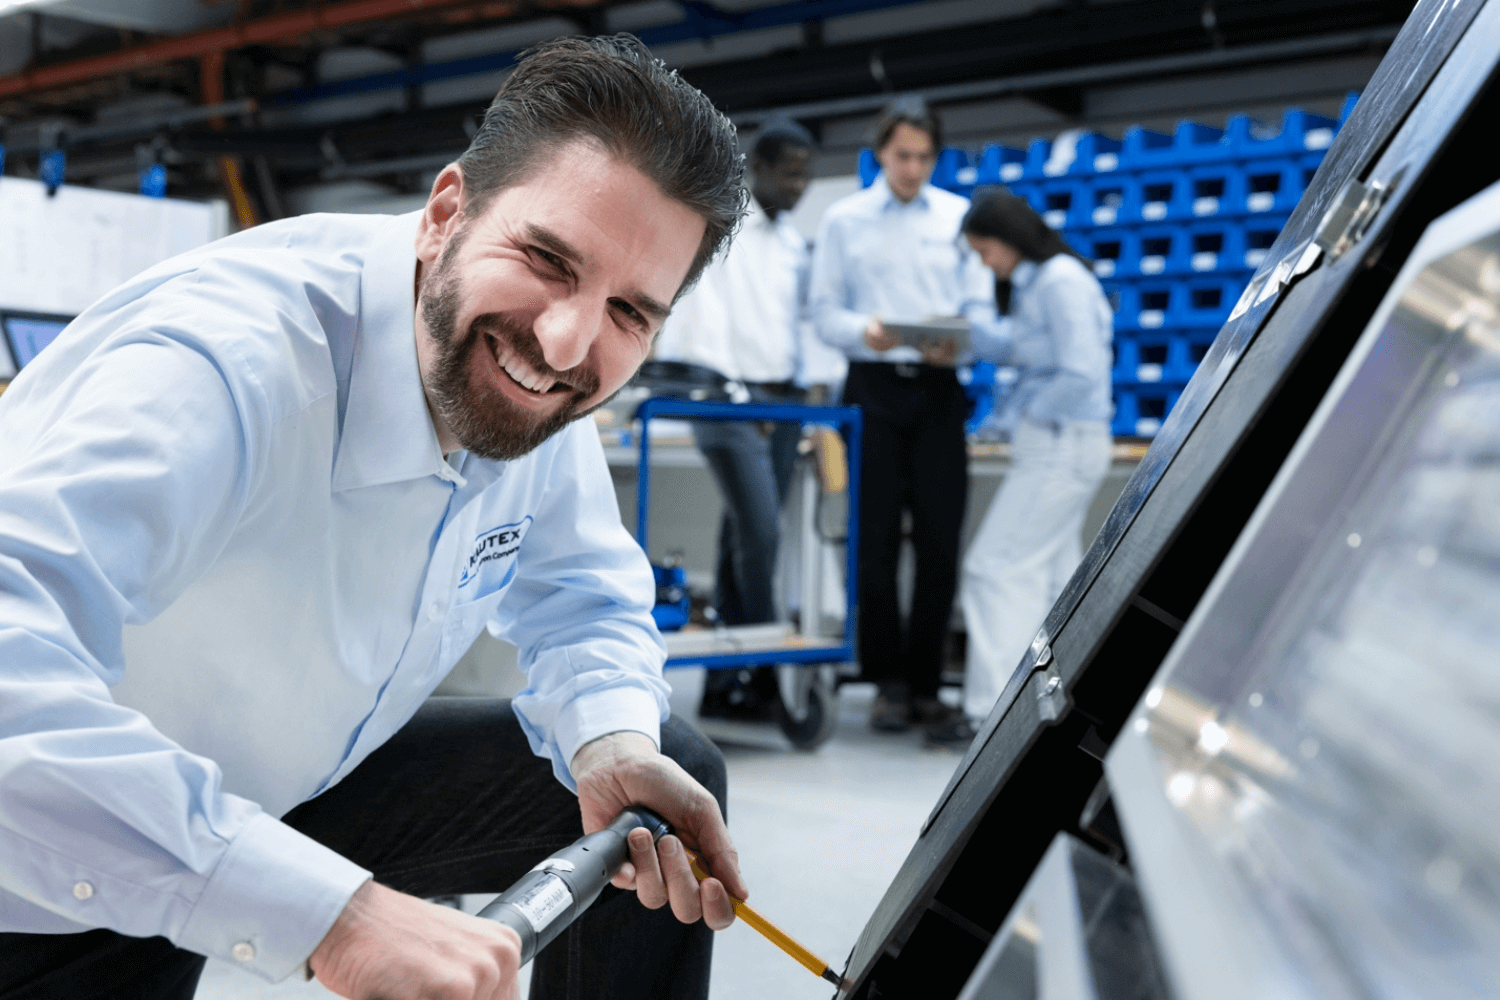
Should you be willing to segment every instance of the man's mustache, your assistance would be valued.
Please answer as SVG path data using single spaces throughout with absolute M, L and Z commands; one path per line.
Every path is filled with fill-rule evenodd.
M 482 314 L 473 320 L 470 327 L 473 334 L 493 336 L 507 346 L 537 373 L 569 387 L 581 398 L 587 398 L 598 392 L 600 385 L 599 377 L 586 360 L 568 370 L 557 370 L 548 363 L 538 339 L 533 331 L 500 314 Z

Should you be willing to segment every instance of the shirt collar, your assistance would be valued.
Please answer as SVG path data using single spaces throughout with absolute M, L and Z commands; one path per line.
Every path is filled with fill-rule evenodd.
M 877 186 L 882 197 L 880 203 L 880 211 L 888 211 L 894 208 L 929 208 L 929 200 L 928 193 L 932 185 L 923 183 L 918 193 L 910 202 L 903 203 L 896 198 L 882 171 L 877 177 L 872 186 Z
M 1038 272 L 1038 264 L 1030 259 L 1024 259 L 1013 269 L 1010 279 L 1012 286 L 1020 288 L 1028 287 L 1034 280 Z
M 434 475 L 452 479 L 452 469 L 443 459 L 422 386 L 416 355 L 414 318 L 415 238 L 420 211 L 390 219 L 377 235 L 365 259 L 361 280 L 361 315 L 351 359 L 348 393 L 332 484 L 335 491 L 387 484 Z

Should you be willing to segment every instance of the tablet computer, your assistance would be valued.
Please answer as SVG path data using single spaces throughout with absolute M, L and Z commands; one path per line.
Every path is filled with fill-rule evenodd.
M 882 321 L 883 328 L 889 334 L 897 338 L 901 344 L 920 349 L 933 342 L 941 340 L 952 340 L 956 342 L 957 350 L 960 354 L 969 349 L 969 325 L 967 320 L 957 317 L 930 317 L 919 321 Z

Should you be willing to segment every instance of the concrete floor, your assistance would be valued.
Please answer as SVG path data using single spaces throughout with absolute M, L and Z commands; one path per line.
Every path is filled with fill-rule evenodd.
M 864 925 L 906 857 L 921 825 L 959 760 L 959 753 L 923 749 L 919 734 L 876 735 L 865 724 L 874 687 L 848 684 L 840 692 L 840 723 L 833 738 L 815 752 L 792 751 L 774 727 L 716 723 L 705 726 L 724 751 L 730 778 L 730 823 L 756 908 L 841 972 Z M 826 1000 L 834 991 L 745 926 L 737 924 L 718 935 L 710 995 L 713 1000 Z M 333 996 L 315 983 L 288 982 L 271 987 L 224 963 L 210 961 L 197 994 L 198 1000 L 275 1000 Z M 674 685 L 673 708 L 678 715 L 692 716 L 701 690 L 702 670 L 673 670 L 667 675 Z M 465 896 L 465 909 L 475 910 L 493 897 Z

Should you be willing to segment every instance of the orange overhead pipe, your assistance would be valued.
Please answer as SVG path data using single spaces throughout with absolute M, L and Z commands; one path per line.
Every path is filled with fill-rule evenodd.
M 0 98 L 17 96 L 173 60 L 194 59 L 251 45 L 273 43 L 312 32 L 352 26 L 426 10 L 452 6 L 473 0 L 347 0 L 264 17 L 232 26 L 163 39 L 131 48 L 50 66 L 39 67 L 0 77 Z M 583 7 L 595 5 L 599 0 L 559 0 L 539 7 Z

